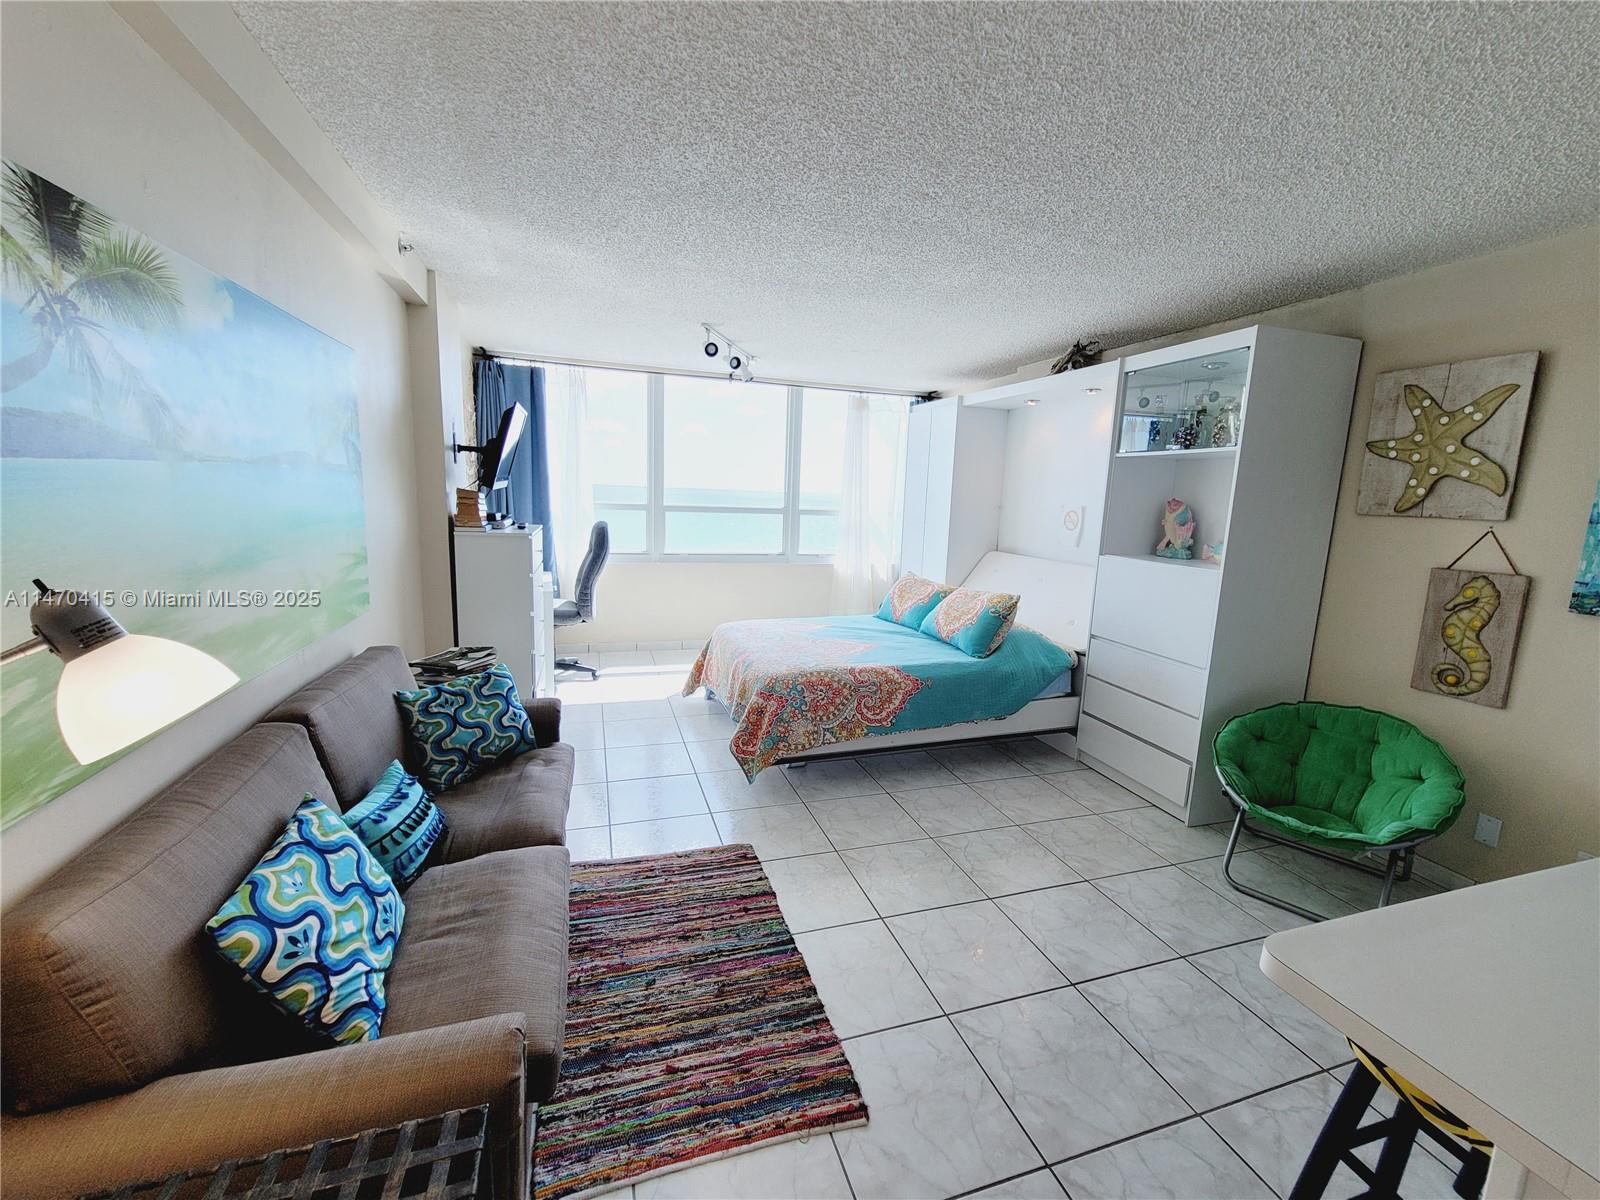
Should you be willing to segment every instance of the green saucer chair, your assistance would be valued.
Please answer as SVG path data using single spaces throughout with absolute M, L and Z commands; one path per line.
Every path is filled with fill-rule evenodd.
M 1230 719 L 1212 741 L 1215 769 L 1224 790 L 1237 812 L 1224 859 L 1224 874 L 1233 889 L 1311 920 L 1323 919 L 1318 914 L 1240 883 L 1229 870 L 1242 832 L 1247 832 L 1383 878 L 1379 907 L 1389 903 L 1394 883 L 1410 879 L 1416 847 L 1448 830 L 1464 806 L 1464 779 L 1450 755 L 1435 741 L 1404 720 L 1363 708 L 1305 702 L 1271 705 Z M 1387 859 L 1382 869 L 1355 860 L 1363 856 Z

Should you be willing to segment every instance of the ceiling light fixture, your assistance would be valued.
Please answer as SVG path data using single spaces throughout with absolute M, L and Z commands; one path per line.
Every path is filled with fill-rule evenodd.
M 1220 361 L 1209 361 L 1202 364 L 1203 368 L 1210 371 L 1216 371 L 1224 369 L 1227 364 Z
M 709 358 L 715 359 L 725 357 L 729 372 L 728 379 L 749 382 L 753 380 L 753 356 L 726 336 L 707 323 L 701 323 L 705 336 L 702 348 L 704 354 Z
M 1103 390 L 1101 387 L 1095 386 L 1084 388 L 1084 394 L 1089 395 L 1099 395 Z

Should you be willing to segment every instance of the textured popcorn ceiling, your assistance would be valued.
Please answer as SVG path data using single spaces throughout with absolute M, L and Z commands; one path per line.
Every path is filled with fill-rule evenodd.
M 698 322 L 713 321 L 757 356 L 758 373 L 909 388 L 950 388 L 994 377 L 1092 335 L 1114 345 L 1319 295 L 1595 221 L 1600 213 L 1600 5 L 796 3 L 238 3 L 237 11 L 323 129 L 460 300 L 466 336 L 495 348 L 664 365 L 700 366 Z

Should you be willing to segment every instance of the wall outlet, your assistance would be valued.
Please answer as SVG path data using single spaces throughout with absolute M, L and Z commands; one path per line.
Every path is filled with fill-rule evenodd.
M 1497 848 L 1502 828 L 1502 823 L 1500 819 L 1480 813 L 1477 818 L 1474 834 L 1474 840 L 1492 848 Z

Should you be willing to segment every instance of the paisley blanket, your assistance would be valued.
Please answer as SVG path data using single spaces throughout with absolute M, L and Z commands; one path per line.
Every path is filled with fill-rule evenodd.
M 1022 708 L 1053 680 L 1075 664 L 1074 655 L 1033 630 L 1017 626 L 993 654 L 980 660 L 918 631 L 871 616 L 735 621 L 718 626 L 699 655 L 682 690 L 688 696 L 704 685 L 728 705 L 737 726 L 729 747 L 749 779 L 781 758 L 825 745 L 889 733 L 1009 716 Z

